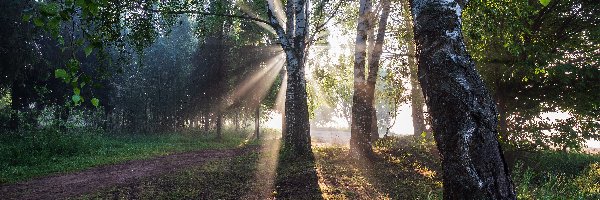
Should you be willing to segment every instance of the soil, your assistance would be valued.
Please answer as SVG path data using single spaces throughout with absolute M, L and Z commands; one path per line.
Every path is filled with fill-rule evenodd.
M 192 152 L 175 154 L 144 160 L 129 161 L 121 164 L 101 166 L 74 173 L 69 173 L 54 175 L 37 179 L 14 184 L 0 186 L 0 199 L 63 199 L 78 196 L 96 191 L 105 188 L 117 185 L 130 183 L 141 178 L 165 174 L 195 166 L 204 164 L 208 161 L 217 159 L 237 156 L 252 151 L 258 151 L 258 148 L 248 148 L 219 150 L 207 150 Z

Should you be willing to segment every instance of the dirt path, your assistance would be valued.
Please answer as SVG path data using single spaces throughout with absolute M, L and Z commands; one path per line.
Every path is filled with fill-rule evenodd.
M 176 154 L 145 160 L 129 161 L 121 164 L 102 166 L 74 173 L 62 174 L 42 178 L 10 185 L 4 185 L 0 186 L 0 199 L 63 199 L 93 192 L 103 188 L 126 183 L 145 177 L 154 176 L 168 173 L 194 166 L 203 164 L 207 161 L 240 155 L 246 152 L 259 150 L 256 148 L 246 148 L 242 149 L 208 150 Z

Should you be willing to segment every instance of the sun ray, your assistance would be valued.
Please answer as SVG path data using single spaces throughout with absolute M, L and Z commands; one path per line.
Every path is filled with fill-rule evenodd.
M 284 61 L 281 55 L 279 55 L 272 58 L 266 63 L 266 67 L 253 74 L 240 83 L 237 87 L 229 96 L 228 101 L 226 107 L 233 105 L 234 103 L 238 103 L 242 99 L 250 100 L 250 104 L 256 104 L 262 100 L 271 86 L 275 80 L 279 71 L 282 69 Z
M 275 109 L 281 113 L 283 113 L 284 105 L 285 107 L 285 102 L 287 86 L 287 74 L 285 74 L 284 73 L 282 82 L 278 92 L 277 95 L 275 106 Z

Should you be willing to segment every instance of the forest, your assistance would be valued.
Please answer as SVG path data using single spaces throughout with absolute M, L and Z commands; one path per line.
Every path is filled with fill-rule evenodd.
M 600 199 L 600 3 L 595 0 L 0 0 L 0 199 L 446 199 Z

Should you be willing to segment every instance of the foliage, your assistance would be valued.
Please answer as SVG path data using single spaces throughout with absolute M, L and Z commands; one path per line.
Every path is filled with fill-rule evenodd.
M 501 0 L 497 1 L 471 1 L 464 13 L 464 34 L 473 57 L 478 62 L 479 70 L 488 87 L 494 91 L 500 114 L 501 141 L 522 148 L 547 148 L 582 149 L 585 139 L 596 139 L 600 136 L 598 118 L 600 109 L 600 97 L 596 91 L 600 84 L 600 71 L 598 66 L 600 58 L 597 52 L 600 43 L 598 35 L 600 29 L 598 17 L 600 6 L 592 1 L 586 0 L 549 1 L 522 1 Z M 563 121 L 549 122 L 540 115 L 549 112 L 565 113 L 572 118 Z

